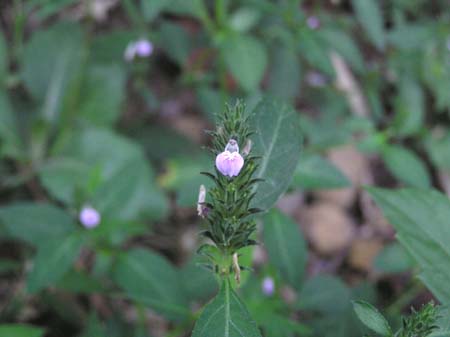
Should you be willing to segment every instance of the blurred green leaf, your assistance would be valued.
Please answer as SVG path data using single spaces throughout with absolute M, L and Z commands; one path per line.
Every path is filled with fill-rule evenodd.
M 290 184 L 300 156 L 302 141 L 298 116 L 295 110 L 289 105 L 278 100 L 268 99 L 263 99 L 252 112 L 250 123 L 255 129 L 256 133 L 252 140 L 254 142 L 252 153 L 262 157 L 260 163 L 260 167 L 255 176 L 265 180 L 257 185 L 257 194 L 252 202 L 252 206 L 264 209 L 269 209 L 278 199 L 281 194 L 284 193 Z
M 450 132 L 443 132 L 442 134 L 430 135 L 426 140 L 426 148 L 429 154 L 434 165 L 435 165 L 439 168 L 450 172 Z
M 205 307 L 196 323 L 191 337 L 207 337 L 214 336 L 237 337 L 260 337 L 261 335 L 253 319 L 251 318 L 245 305 L 231 287 L 228 280 L 223 280 L 219 294 Z
M 400 244 L 396 243 L 391 243 L 393 244 L 386 245 L 380 253 L 376 257 L 374 261 L 374 266 L 376 270 L 381 272 L 388 273 L 397 273 L 406 271 L 412 268 L 414 264 L 412 259 Z
M 35 99 L 43 104 L 42 109 L 42 118 L 46 121 L 54 123 L 59 117 L 60 110 L 65 91 L 71 81 L 79 72 L 82 60 L 82 55 L 83 49 L 81 28 L 77 25 L 72 23 L 60 23 L 45 30 L 37 31 L 26 45 L 24 51 L 22 63 L 22 77 L 27 88 Z
M 377 309 L 370 304 L 364 301 L 354 301 L 353 305 L 355 312 L 358 317 L 366 326 L 380 335 L 388 337 L 393 336 L 391 329 L 388 323 L 385 318 L 381 315 Z
M 252 91 L 257 89 L 265 72 L 267 64 L 267 53 L 265 47 L 260 41 L 253 37 L 248 35 L 240 35 L 235 34 L 227 36 L 221 47 L 221 52 L 225 62 L 232 75 L 243 88 L 248 91 Z
M 300 63 L 298 57 L 294 51 L 289 48 L 277 45 L 279 46 L 274 47 L 272 64 L 270 68 L 268 86 L 267 91 L 274 96 L 284 99 L 293 99 L 300 93 L 301 71 Z
M 66 273 L 62 277 L 57 284 L 57 287 L 73 293 L 81 294 L 85 294 L 100 293 L 104 292 L 104 285 L 100 281 L 84 271 L 80 270 L 71 269 Z
M 304 154 L 301 158 L 297 166 L 294 176 L 292 186 L 299 188 L 308 190 L 342 188 L 350 186 L 352 184 L 345 175 L 329 161 L 317 155 L 311 154 Z
M 36 12 L 35 14 L 38 19 L 42 21 L 64 9 L 66 7 L 73 4 L 77 1 L 75 0 L 29 0 L 26 4 L 31 11 L 31 7 L 38 6 L 37 11 L 35 7 L 34 9 Z
M 159 39 L 159 44 L 166 52 L 171 59 L 176 62 L 181 66 L 185 65 L 187 61 L 192 48 L 193 41 L 191 41 L 191 37 L 181 25 L 165 22 L 160 26 Z
M 326 314 L 334 314 L 345 311 L 350 303 L 350 290 L 341 280 L 331 275 L 318 275 L 307 280 L 302 288 L 297 301 L 297 307 L 302 310 L 313 311 Z
M 8 70 L 8 51 L 6 41 L 2 32 L 0 30 L 0 90 L 1 90 L 3 86 L 3 82 L 7 74 Z
M 9 337 L 41 337 L 44 335 L 45 331 L 44 329 L 24 324 L 0 324 L 0 336 Z
M 52 285 L 59 281 L 69 269 L 79 254 L 83 243 L 83 237 L 77 234 L 73 234 L 54 241 L 48 241 L 48 237 L 40 246 L 34 261 L 32 270 L 28 275 L 27 284 L 27 288 L 30 293 L 34 293 L 50 285 Z
M 163 10 L 171 5 L 173 1 L 171 0 L 141 0 L 140 3 L 141 3 L 141 7 L 142 13 L 144 17 L 147 22 L 150 22 L 156 18 Z
M 300 288 L 305 272 L 307 257 L 307 246 L 299 227 L 300 226 L 276 209 L 272 209 L 264 218 L 264 244 L 268 252 L 270 261 L 277 269 L 286 282 L 296 288 Z
M 149 306 L 149 307 L 162 314 L 169 319 L 181 320 L 186 318 L 189 313 L 187 302 L 182 290 L 181 280 L 175 268 L 164 258 L 154 253 L 141 249 L 134 249 L 120 256 L 114 271 L 114 279 L 121 288 L 123 288 L 131 299 Z
M 21 239 L 34 245 L 40 245 L 52 240 L 57 241 L 75 229 L 75 225 L 73 219 L 64 211 L 52 205 L 41 203 L 22 202 L 5 206 L 0 208 L 0 220 L 7 230 L 8 234 L 15 238 Z
M 120 114 L 125 95 L 125 70 L 117 65 L 93 65 L 86 70 L 86 78 L 83 84 L 80 101 L 80 105 L 77 110 L 79 115 L 85 117 L 90 123 L 98 125 L 115 123 L 120 115 Z
M 384 20 L 382 11 L 380 7 L 380 3 L 376 0 L 352 0 L 352 5 L 355 12 L 358 20 L 361 25 L 365 30 L 369 38 L 374 45 L 380 50 L 384 49 L 385 41 L 384 24 Z
M 5 92 L 4 93 L 0 87 L 0 152 L 0 156 L 6 156 L 16 158 L 20 157 L 22 143 L 18 130 L 14 113 L 11 106 L 9 99 Z
M 450 308 L 441 306 L 439 308 L 438 318 L 439 317 L 436 323 L 437 327 L 438 325 L 438 330 L 432 333 L 427 337 L 445 337 L 450 335 L 450 320 L 447 318 L 450 317 Z
M 90 49 L 90 61 L 94 64 L 101 64 L 105 66 L 109 65 L 116 66 L 124 63 L 124 55 L 127 45 L 136 38 L 136 33 L 132 31 L 120 30 L 116 30 L 114 31 L 100 34 L 96 34 L 92 39 L 92 45 Z
M 450 284 L 450 245 L 450 233 L 448 229 L 450 225 L 450 201 L 447 196 L 432 190 L 412 189 L 404 189 L 391 191 L 377 188 L 369 188 L 368 191 L 389 221 L 397 231 L 398 241 L 405 247 L 409 254 L 419 265 L 422 271 L 420 278 L 425 284 L 443 304 L 450 304 L 450 288 L 446 285 Z
M 220 91 L 210 87 L 206 86 L 201 86 L 203 87 L 198 88 L 196 92 L 199 103 L 205 116 L 213 123 L 216 119 L 216 114 L 222 111 L 224 105 L 223 101 L 223 97 Z
M 214 276 L 213 272 L 199 265 L 200 260 L 196 254 L 179 272 L 181 277 L 184 290 L 189 301 L 196 301 L 203 300 L 211 298 L 212 295 L 217 292 L 218 286 L 217 281 Z
M 430 186 L 431 180 L 427 169 L 423 161 L 415 153 L 404 147 L 397 145 L 387 145 L 383 148 L 382 157 L 384 162 L 391 173 L 401 182 L 413 187 L 419 187 L 426 188 Z
M 334 70 L 331 64 L 329 57 L 329 48 L 328 44 L 316 32 L 308 30 L 301 30 L 299 34 L 298 40 L 299 48 L 299 54 L 303 56 L 313 68 L 316 68 L 322 72 L 330 76 L 334 76 Z
M 229 24 L 232 29 L 239 32 L 246 32 L 253 28 L 254 26 L 258 24 L 259 20 L 261 19 L 261 15 L 260 11 L 258 11 L 256 7 L 242 7 L 237 10 L 231 15 Z
M 399 94 L 395 102 L 396 112 L 395 118 L 393 122 L 394 127 L 400 135 L 409 135 L 419 132 L 423 125 L 425 110 L 425 98 L 421 87 L 419 83 L 409 76 L 403 76 L 400 82 Z
M 412 24 L 408 23 L 397 26 L 390 30 L 387 34 L 387 41 L 392 44 L 396 47 L 402 49 L 408 50 L 413 49 L 422 49 L 424 45 L 427 41 L 433 34 L 433 30 L 427 25 L 423 23 Z

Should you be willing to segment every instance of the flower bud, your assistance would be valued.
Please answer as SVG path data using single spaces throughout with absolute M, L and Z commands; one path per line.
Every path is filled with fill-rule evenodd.
M 101 216 L 99 212 L 95 209 L 89 206 L 85 206 L 80 212 L 79 215 L 79 220 L 80 222 L 85 228 L 90 229 L 97 227 L 101 220 Z
M 252 141 L 249 139 L 248 139 L 244 148 L 242 151 L 242 155 L 245 156 L 247 156 L 250 152 L 252 148 Z
M 309 28 L 315 30 L 319 28 L 320 26 L 320 20 L 315 16 L 311 16 L 307 18 L 307 24 Z
M 153 44 L 149 41 L 145 39 L 141 39 L 136 41 L 131 41 L 128 45 L 125 51 L 124 56 L 125 60 L 129 62 L 133 61 L 136 57 L 144 58 L 148 57 L 152 54 L 154 47 L 153 49 Z
M 244 159 L 239 153 L 239 148 L 237 143 L 235 140 L 231 139 L 225 148 L 224 152 L 220 153 L 216 158 L 216 167 L 223 175 L 231 177 L 237 176 L 240 172 L 244 164 Z
M 262 286 L 261 286 L 263 294 L 267 296 L 271 296 L 274 294 L 275 290 L 275 284 L 273 278 L 269 277 L 265 277 L 262 282 Z

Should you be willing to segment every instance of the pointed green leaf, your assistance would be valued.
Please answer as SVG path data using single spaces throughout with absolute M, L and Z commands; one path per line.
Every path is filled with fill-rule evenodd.
M 204 309 L 196 324 L 192 333 L 192 337 L 260 337 L 261 335 L 255 323 L 244 304 L 231 287 L 229 280 L 223 280 L 219 293 Z
M 250 123 L 257 133 L 251 137 L 254 143 L 252 153 L 256 155 L 262 156 L 259 169 L 256 174 L 256 178 L 265 179 L 256 187 L 257 193 L 253 201 L 252 207 L 256 207 L 264 210 L 270 208 L 287 189 L 291 181 L 300 156 L 302 141 L 298 116 L 295 110 L 289 105 L 278 100 L 268 99 L 264 99 L 257 105 L 253 111 Z
M 383 15 L 381 9 L 377 0 L 353 0 L 352 3 L 353 9 L 355 10 L 358 21 L 365 30 L 369 38 L 379 50 L 383 49 L 385 44 L 384 25 Z
M 302 281 L 304 275 L 307 259 L 307 250 L 305 241 L 301 233 L 298 225 L 289 218 L 276 209 L 272 209 L 264 218 L 264 244 L 268 252 L 271 263 L 277 268 L 284 279 L 291 285 L 298 288 Z
M 369 328 L 379 334 L 383 336 L 392 336 L 391 328 L 386 320 L 377 309 L 370 304 L 364 301 L 353 301 L 353 306 L 356 314 L 361 321 L 363 323 Z

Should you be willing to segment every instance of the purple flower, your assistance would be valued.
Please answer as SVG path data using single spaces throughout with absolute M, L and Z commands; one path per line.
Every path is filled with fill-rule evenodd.
M 320 26 L 320 20 L 315 16 L 311 16 L 307 18 L 307 25 L 309 28 L 314 30 L 319 28 Z
M 327 83 L 327 79 L 325 76 L 318 72 L 314 71 L 311 71 L 307 73 L 306 77 L 306 81 L 309 86 L 319 88 L 325 86 Z
M 223 175 L 231 177 L 237 176 L 241 170 L 244 164 L 244 159 L 239 153 L 239 148 L 237 142 L 233 139 L 231 139 L 225 148 L 224 152 L 220 153 L 216 158 L 216 167 Z
M 84 206 L 86 207 L 83 207 L 79 214 L 79 220 L 82 225 L 86 228 L 90 229 L 95 228 L 99 224 L 101 220 L 101 216 L 99 212 L 95 209 L 89 206 Z
M 261 286 L 263 294 L 267 296 L 271 296 L 274 294 L 275 290 L 275 283 L 272 277 L 265 277 L 262 282 L 262 286 Z
M 149 57 L 153 52 L 153 48 L 154 50 L 153 44 L 149 41 L 145 39 L 141 39 L 139 40 L 130 42 L 127 47 L 125 51 L 124 57 L 126 61 L 130 61 L 129 62 L 133 60 L 137 57 L 144 58 Z

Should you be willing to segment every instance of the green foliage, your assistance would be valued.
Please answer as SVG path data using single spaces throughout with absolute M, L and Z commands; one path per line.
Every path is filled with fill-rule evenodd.
M 365 30 L 369 38 L 379 50 L 384 49 L 385 42 L 384 25 L 384 19 L 383 14 L 379 6 L 379 2 L 375 0 L 353 0 L 352 5 L 358 20 L 360 24 Z
M 304 276 L 307 258 L 306 244 L 297 224 L 277 210 L 272 210 L 264 216 L 264 237 L 263 241 L 266 248 L 268 250 L 270 262 L 274 265 L 286 282 L 295 287 L 299 287 Z
M 377 309 L 370 304 L 364 301 L 354 301 L 353 304 L 355 312 L 358 317 L 361 321 L 363 323 L 369 328 L 374 331 L 379 335 L 388 337 L 393 336 L 391 329 L 388 323 L 384 317 L 379 313 Z
M 394 273 L 403 272 L 410 269 L 414 264 L 412 259 L 405 250 L 399 243 L 391 243 L 393 244 L 386 245 L 380 253 L 376 257 L 374 261 L 374 265 L 375 269 L 381 272 L 388 273 Z
M 448 243 L 450 239 L 448 230 L 450 215 L 450 202 L 447 197 L 435 191 L 408 189 L 392 191 L 382 189 L 370 188 L 369 192 L 393 226 L 397 231 L 397 237 L 399 241 L 421 268 L 420 278 L 443 304 L 450 304 L 450 294 L 449 289 L 446 285 L 450 280 L 449 256 L 450 252 Z
M 1 336 L 14 337 L 41 337 L 45 334 L 45 330 L 40 328 L 34 327 L 28 325 L 20 324 L 1 324 L 0 327 L 0 334 Z
M 197 321 L 192 333 L 192 337 L 208 337 L 212 335 L 216 336 L 233 337 L 238 337 L 242 336 L 251 337 L 257 337 L 261 336 L 256 324 L 250 316 L 244 304 L 233 289 L 231 287 L 229 280 L 223 280 L 221 286 L 219 293 L 204 309 L 200 317 Z

